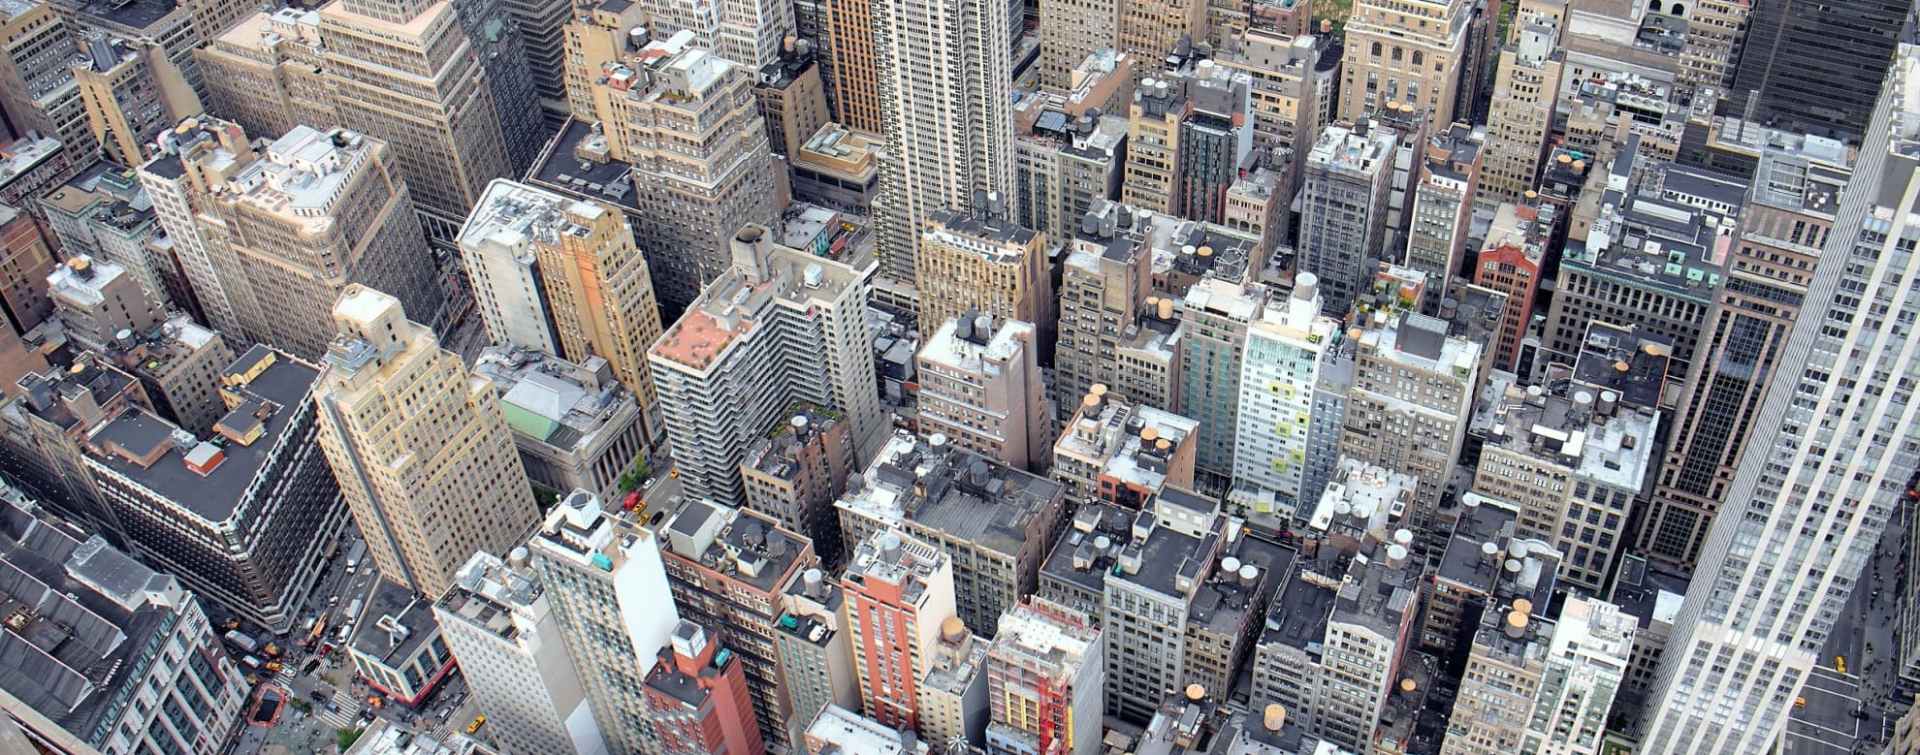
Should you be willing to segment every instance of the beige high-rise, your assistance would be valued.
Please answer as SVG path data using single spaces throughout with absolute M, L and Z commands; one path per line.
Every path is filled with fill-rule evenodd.
M 320 408 L 320 442 L 376 565 L 384 576 L 423 595 L 440 595 L 450 588 L 459 569 L 477 550 L 502 555 L 522 541 L 540 520 L 531 488 L 494 395 L 491 380 L 469 373 L 457 355 L 440 347 L 430 328 L 407 319 L 398 299 L 358 284 L 347 289 L 332 312 L 338 332 L 313 391 Z
M 207 85 L 207 104 L 215 114 L 238 124 L 251 134 L 283 134 L 298 125 L 330 126 L 339 122 L 323 67 L 324 48 L 321 43 L 318 12 L 285 7 L 270 14 L 258 13 L 247 17 L 193 53 Z
M 1558 49 L 1562 6 L 1550 0 L 1521 4 L 1512 39 L 1500 52 L 1489 116 L 1477 201 L 1483 204 L 1516 203 L 1536 187 L 1540 164 L 1551 129 L 1560 83 L 1564 56 Z
M 958 446 L 1023 471 L 1042 472 L 1049 462 L 1054 437 L 1051 406 L 1046 402 L 1037 356 L 1040 345 L 1035 327 L 1030 323 L 969 311 L 948 319 L 928 338 L 915 360 L 921 387 L 918 418 L 923 435 L 941 434 Z
M 1198 40 L 1204 36 L 1208 7 L 1208 0 L 1111 0 L 1118 5 L 1118 41 L 1120 50 L 1143 60 L 1162 60 L 1172 52 L 1183 37 Z
M 879 91 L 879 71 L 874 34 L 874 0 L 826 0 L 826 46 L 834 79 L 834 119 L 852 129 L 878 134 L 885 132 L 883 109 Z
M 594 354 L 607 360 L 617 378 L 634 393 L 643 411 L 643 426 L 650 445 L 659 442 L 661 431 L 646 351 L 663 331 L 646 259 L 637 248 L 623 213 L 608 204 L 570 199 L 514 181 L 494 181 L 461 232 L 460 245 L 477 307 L 493 343 L 522 346 L 580 363 Z
M 388 144 L 342 128 L 326 132 L 299 125 L 258 153 L 245 146 L 245 136 L 229 123 L 190 121 L 164 134 L 166 154 L 143 167 L 143 182 L 151 187 L 163 227 L 177 240 L 195 288 L 217 314 L 210 317 L 233 337 L 283 348 L 303 358 L 318 359 L 335 333 L 327 320 L 336 299 L 349 284 L 363 284 L 393 295 L 427 322 L 440 317 L 442 293 L 434 274 L 433 258 L 413 211 L 408 186 L 395 172 Z
M 919 325 L 923 344 L 949 320 L 965 312 L 976 311 L 991 315 L 997 320 L 1017 319 L 1044 329 L 1051 328 L 1053 295 L 1047 273 L 1046 236 L 1003 219 L 943 211 L 928 220 L 922 233 L 917 269 L 922 271 Z
M 429 237 L 449 241 L 491 180 L 511 174 L 503 133 L 478 55 L 447 0 L 335 0 L 319 10 L 327 79 L 335 94 L 334 106 L 341 124 L 387 142 L 401 171 L 407 176 Z
M 1357 122 L 1389 102 L 1411 104 L 1430 115 L 1430 123 L 1451 123 L 1471 23 L 1467 20 L 1474 5 L 1466 0 L 1358 0 L 1346 25 L 1338 119 Z
M 605 135 L 605 157 L 631 165 L 637 208 L 635 228 L 650 253 L 657 296 L 671 312 L 683 309 L 698 297 L 704 284 L 717 278 L 731 263 L 730 242 L 735 231 L 749 224 L 775 225 L 778 211 L 768 139 L 752 89 L 755 72 L 692 44 L 693 33 L 683 32 L 616 61 L 604 62 L 592 86 L 592 106 Z

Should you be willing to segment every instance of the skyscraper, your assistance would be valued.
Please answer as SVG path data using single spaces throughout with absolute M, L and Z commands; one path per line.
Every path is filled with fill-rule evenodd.
M 1230 511 L 1266 528 L 1285 529 L 1297 516 L 1296 506 L 1310 510 L 1314 501 L 1303 499 L 1311 417 L 1323 356 L 1341 336 L 1338 322 L 1321 314 L 1316 278 L 1309 272 L 1297 275 L 1290 297 L 1270 304 L 1258 319 L 1249 324 L 1242 364 L 1233 469 L 1235 485 L 1227 500 Z
M 332 312 L 338 331 L 314 389 L 321 416 L 321 445 L 364 536 L 374 564 L 383 575 L 419 594 L 439 596 L 453 585 L 455 574 L 474 552 L 507 553 L 539 519 L 531 489 L 488 380 L 471 375 L 458 356 L 441 348 L 427 326 L 408 320 L 398 299 L 358 284 L 347 287 Z
M 201 103 L 159 46 L 98 36 L 87 39 L 85 61 L 75 64 L 73 71 L 93 134 L 111 160 L 126 166 L 141 164 L 151 154 L 154 137 L 181 119 L 201 113 Z
M 1792 132 L 1803 132 L 1860 143 L 1881 88 L 1883 73 L 1895 55 L 1897 42 L 1911 9 L 1905 0 L 1840 0 L 1836 2 L 1781 1 L 1753 3 L 1738 64 L 1734 68 L 1725 111 L 1732 115 L 1749 115 L 1760 123 Z
M 695 33 L 687 30 L 634 52 L 623 47 L 613 60 L 587 61 L 594 115 L 604 136 L 571 157 L 583 163 L 615 161 L 631 165 L 636 237 L 645 240 L 657 294 L 669 315 L 680 312 L 730 266 L 729 241 L 735 231 L 750 223 L 776 226 L 778 209 L 768 139 L 752 89 L 757 71 L 694 44 Z
M 991 315 L 965 312 L 941 325 L 915 358 L 921 387 L 918 417 L 922 433 L 941 433 L 957 445 L 1023 471 L 1044 470 L 1054 434 L 1052 408 L 1046 401 L 1037 355 L 1040 347 L 1033 325 L 1017 320 L 996 321 Z
M 986 732 L 992 750 L 1089 755 L 1100 751 L 1102 706 L 1105 690 L 1105 665 L 1101 635 L 1088 616 L 1066 609 L 1040 603 L 1015 606 L 1000 618 L 998 632 L 987 654 L 986 671 L 992 720 Z
M 882 275 L 910 287 L 915 283 L 915 257 L 924 220 L 940 209 L 973 210 L 975 202 L 992 197 L 1008 202 L 1013 188 L 1013 128 L 1011 116 L 1011 61 L 1006 3 L 995 0 L 879 0 L 873 4 L 872 32 L 875 40 L 879 96 L 888 143 L 881 178 L 880 196 L 875 209 Z
M 1559 50 L 1561 14 L 1565 11 L 1553 0 L 1521 4 L 1513 39 L 1499 52 L 1499 64 L 1495 74 L 1479 187 L 1482 204 L 1500 202 L 1518 202 L 1536 185 L 1559 94 L 1564 54 Z
M 17 137 L 34 130 L 46 137 L 58 139 L 72 155 L 91 154 L 99 144 L 92 136 L 73 74 L 73 30 L 65 15 L 53 3 L 12 0 L 0 5 L 0 58 L 0 117 Z
M 1920 462 L 1920 406 L 1890 387 L 1920 379 L 1912 322 L 1920 313 L 1920 292 L 1902 283 L 1920 275 L 1920 256 L 1910 251 L 1920 227 L 1907 199 L 1920 189 L 1920 103 L 1913 100 L 1913 77 L 1920 74 L 1920 51 L 1903 46 L 1872 116 L 1853 176 L 1841 194 L 1833 225 L 1808 285 L 1808 297 L 1785 342 L 1785 356 L 1768 388 L 1724 509 L 1714 521 L 1673 636 L 1662 657 L 1649 710 L 1656 711 L 1642 741 L 1646 752 L 1658 754 L 1764 750 L 1777 740 L 1833 626 L 1897 506 L 1902 488 Z
M 1470 17 L 1475 3 L 1464 0 L 1421 0 L 1412 3 L 1387 0 L 1362 0 L 1354 4 L 1346 25 L 1337 118 L 1353 122 L 1370 116 L 1378 107 L 1394 102 L 1409 104 L 1431 116 L 1431 122 L 1445 124 L 1457 120 L 1454 111 L 1462 71 L 1468 64 Z
M 990 208 L 980 207 L 972 214 L 944 211 L 932 212 L 923 225 L 916 269 L 926 272 L 918 317 L 921 341 L 930 340 L 938 329 L 957 316 L 968 313 L 987 314 L 997 321 L 1020 320 L 1046 332 L 1052 330 L 1054 300 L 1048 275 L 1048 236 L 1021 226 Z
M 485 710 L 494 726 L 489 735 L 514 752 L 573 753 L 604 752 L 605 744 L 597 727 L 569 726 L 570 719 L 587 706 L 584 688 L 561 637 L 561 624 L 544 587 L 533 575 L 526 552 L 518 548 L 512 563 L 490 553 L 478 552 L 460 569 L 455 586 L 435 602 L 433 611 L 443 639 L 458 662 L 478 705 Z
M 1379 259 L 1386 234 L 1387 203 L 1398 136 L 1391 130 L 1363 120 L 1350 126 L 1336 125 L 1327 127 L 1306 157 L 1305 177 L 1299 200 L 1302 204 L 1297 266 L 1299 270 L 1317 275 L 1327 314 L 1343 317 L 1374 272 L 1373 260 Z
M 891 529 L 875 533 L 856 548 L 842 583 L 849 620 L 848 639 L 853 651 L 863 707 L 874 719 L 898 728 L 918 727 L 920 717 L 918 687 L 932 663 L 935 646 L 947 628 L 965 629 L 956 613 L 952 562 L 940 548 Z
M 501 122 L 523 115 L 500 112 L 477 46 L 462 27 L 458 12 L 449 2 L 420 0 L 335 0 L 318 10 L 326 77 L 333 90 L 339 123 L 390 144 L 396 164 L 409 179 L 428 238 L 448 244 L 490 180 L 512 174 L 513 158 Z

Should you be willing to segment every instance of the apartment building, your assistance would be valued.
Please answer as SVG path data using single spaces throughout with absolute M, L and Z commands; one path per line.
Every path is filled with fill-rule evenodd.
M 873 373 L 872 342 L 865 316 L 872 265 L 863 270 L 773 243 L 765 226 L 737 228 L 732 241 L 734 266 L 715 279 L 694 305 L 648 352 L 674 458 L 689 495 L 727 502 L 746 500 L 740 469 L 748 449 L 778 423 L 789 419 L 786 410 L 798 400 L 841 413 L 848 424 L 856 459 L 867 458 L 884 437 Z
M 1392 161 L 1400 137 L 1393 131 L 1364 120 L 1350 125 L 1331 125 L 1324 129 L 1306 157 L 1300 203 L 1302 207 L 1296 268 L 1317 275 L 1327 314 L 1337 317 L 1344 316 L 1373 273 L 1372 260 L 1379 259 L 1386 236 L 1387 197 L 1393 172 Z
M 1128 403 L 1097 387 L 1085 396 L 1053 446 L 1052 476 L 1066 486 L 1068 501 L 1098 500 L 1131 509 L 1141 509 L 1169 486 L 1188 490 L 1194 487 L 1198 422 L 1149 405 Z
M 863 709 L 883 725 L 898 728 L 918 728 L 921 719 L 919 691 L 942 635 L 957 621 L 952 563 L 938 546 L 892 530 L 874 532 L 857 546 L 841 582 L 849 620 L 846 638 L 853 652 Z M 836 709 L 830 705 L 822 715 Z
M 1054 319 L 1054 299 L 1048 267 L 1048 236 L 1010 221 L 1003 208 L 983 206 L 1001 199 L 984 199 L 972 214 L 936 210 L 928 216 L 921 234 L 916 268 L 925 273 L 918 316 L 921 341 L 931 341 L 935 331 L 962 314 L 986 314 L 999 322 L 1020 321 L 1046 332 L 1052 330 Z

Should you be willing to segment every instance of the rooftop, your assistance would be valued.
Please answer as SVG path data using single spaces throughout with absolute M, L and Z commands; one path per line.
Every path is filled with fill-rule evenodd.
M 1236 282 L 1244 277 L 1252 249 L 1257 239 L 1221 226 L 1173 217 L 1165 214 L 1101 199 L 1092 203 L 1075 232 L 1075 249 L 1067 257 L 1066 264 L 1085 270 L 1098 270 L 1099 260 L 1125 261 L 1142 252 L 1150 254 L 1154 271 L 1175 271 L 1197 278 L 1209 276 Z
M 1393 544 L 1370 538 L 1357 543 L 1333 539 L 1309 541 L 1271 603 L 1260 644 L 1278 643 L 1301 650 L 1317 660 L 1323 655 L 1327 626 L 1333 622 L 1365 627 L 1389 641 L 1398 636 L 1399 628 L 1416 606 L 1420 565 L 1403 557 L 1398 564 L 1388 551 Z
M 483 349 L 473 366 L 474 373 L 491 379 L 508 425 L 517 433 L 560 449 L 570 450 L 592 446 L 602 432 L 623 432 L 626 426 L 608 428 L 620 407 L 638 405 L 631 392 L 614 377 L 606 360 L 593 355 L 580 365 L 537 351 L 511 346 L 489 346 Z
M 667 552 L 698 563 L 764 594 L 777 595 L 810 549 L 812 543 L 803 536 L 782 528 L 776 521 L 757 512 L 718 504 L 703 500 L 691 500 L 675 512 L 662 529 Z
M 182 604 L 191 598 L 172 577 L 151 571 L 100 538 L 54 518 L 8 486 L 0 500 L 0 625 L 0 688 L 65 729 L 103 745 L 105 740 L 90 737 L 95 728 L 118 717 L 130 701 L 125 685 L 138 682 L 158 653 L 162 639 L 174 632 Z
M 1682 192 L 1705 191 L 1710 187 L 1688 185 L 1689 171 L 1651 162 L 1653 158 L 1637 153 L 1638 137 L 1631 137 L 1616 157 L 1599 202 L 1598 215 L 1584 239 L 1569 238 L 1564 256 L 1565 261 L 1611 275 L 1642 282 L 1688 298 L 1706 299 L 1721 282 L 1732 247 L 1740 200 L 1735 197 L 1730 210 L 1702 209 L 1703 195 Z M 1661 191 L 1659 175 L 1675 176 L 1676 190 Z M 1706 196 L 1714 196 L 1722 188 L 1716 183 Z M 1637 175 L 1642 185 L 1632 186 Z
M 1391 167 L 1391 158 L 1397 143 L 1397 135 L 1389 129 L 1373 127 L 1364 122 L 1356 124 L 1331 124 L 1324 129 L 1309 152 L 1307 158 L 1307 164 L 1329 172 L 1361 177 L 1368 180 L 1380 171 Z
M 823 743 L 818 755 L 926 755 L 930 748 L 909 730 L 903 731 L 872 720 L 834 704 L 828 704 L 813 720 L 804 733 L 808 741 Z
M 1087 623 L 1087 617 L 1043 608 L 1033 604 L 1018 604 L 1001 616 L 989 653 L 996 665 L 1010 663 L 1044 669 L 1062 680 L 1072 680 L 1090 652 L 1098 648 L 1101 631 Z
M 609 203 L 631 212 L 638 211 L 630 165 L 611 158 L 606 136 L 602 133 L 599 124 L 569 118 L 544 149 L 529 172 L 527 181 L 573 197 L 588 198 Z
M 1015 469 L 947 443 L 941 438 L 922 440 L 903 433 L 892 436 L 869 466 L 858 487 L 850 479 L 847 491 L 835 507 L 888 524 L 908 520 L 1003 555 L 1018 556 L 1024 547 L 1032 520 L 1060 502 L 1066 492 L 1062 483 Z
M 863 285 L 868 271 L 770 242 L 768 229 L 755 225 L 741 228 L 734 239 L 736 264 L 711 281 L 692 305 L 653 346 L 649 354 L 688 371 L 704 372 L 723 362 L 730 347 L 755 330 L 779 307 L 807 313 L 815 302 L 831 304 L 852 287 Z M 743 245 L 753 247 L 750 257 L 758 270 L 745 269 Z
M 1197 421 L 1153 407 L 1132 405 L 1103 394 L 1097 398 L 1097 405 L 1089 406 L 1085 400 L 1055 444 L 1056 456 L 1063 455 L 1097 464 L 1102 475 L 1157 493 L 1163 489 L 1168 472 L 1169 459 L 1199 427 Z
M 357 132 L 338 128 L 325 132 L 303 125 L 294 127 L 267 147 L 263 158 L 243 168 L 217 191 L 231 199 L 279 216 L 285 222 L 302 227 L 311 233 L 330 227 L 335 222 L 347 189 L 365 167 L 379 141 L 371 141 Z
M 1460 514 L 1442 555 L 1436 578 L 1470 588 L 1482 594 L 1531 600 L 1537 614 L 1544 617 L 1554 590 L 1561 554 L 1545 541 L 1515 536 L 1518 511 L 1479 493 L 1469 492 L 1462 495 Z
M 1688 587 L 1688 580 L 1684 577 L 1666 572 L 1652 566 L 1641 555 L 1627 555 L 1622 557 L 1620 570 L 1608 599 L 1624 613 L 1635 617 L 1639 628 L 1643 631 L 1656 623 L 1671 627 L 1677 619 Z
M 745 464 L 765 475 L 784 480 L 793 480 L 799 471 L 801 449 L 823 438 L 843 418 L 839 412 L 805 403 L 797 403 L 786 411 L 787 421 L 777 425 L 767 438 L 757 442 L 747 453 Z
M 994 324 L 992 315 L 979 312 L 966 312 L 940 326 L 918 353 L 918 359 L 940 365 L 968 374 L 987 376 L 998 373 L 997 364 L 1004 364 L 1026 349 L 1038 347 L 1033 325 L 1019 320 L 1004 320 Z
M 918 605 L 925 595 L 927 581 L 943 570 L 951 570 L 949 556 L 940 548 L 893 530 L 881 530 L 858 545 L 845 573 L 845 580 L 850 585 L 862 585 L 869 579 L 899 587 L 902 600 L 906 603 Z
M 449 616 L 458 621 L 463 621 L 510 642 L 517 639 L 522 626 L 514 620 L 517 613 L 530 610 L 543 596 L 543 587 L 528 571 L 510 566 L 495 555 L 482 551 L 474 554 L 456 575 L 455 583 L 435 604 L 443 617 Z
M 57 138 L 33 135 L 20 138 L 10 143 L 0 146 L 0 187 L 4 186 L 56 156 L 61 150 L 62 144 Z
M 1618 401 L 1630 406 L 1652 409 L 1659 405 L 1667 378 L 1671 355 L 1670 345 L 1661 340 L 1638 334 L 1635 328 L 1619 326 L 1599 320 L 1589 322 L 1588 332 L 1572 369 L 1572 380 L 1600 391 L 1599 399 L 1604 403 L 1610 391 Z
M 565 235 L 583 236 L 590 232 L 579 221 L 591 222 L 608 212 L 601 204 L 570 197 L 505 179 L 497 179 L 491 183 L 461 229 L 459 241 L 463 245 L 478 245 L 485 241 L 531 256 L 532 251 L 526 251 L 530 244 L 557 245 Z
M 402 668 L 421 646 L 438 636 L 439 628 L 430 602 L 421 599 L 401 585 L 381 577 L 367 595 L 362 614 L 352 619 L 354 627 L 351 643 L 354 652 L 393 669 Z
M 319 368 L 296 358 L 256 344 L 235 365 L 255 364 L 249 371 L 224 375 L 221 393 L 229 412 L 216 423 L 213 434 L 203 440 L 138 407 L 130 407 L 88 434 L 89 461 L 120 475 L 207 524 L 235 526 L 234 517 L 248 512 L 240 508 L 256 495 L 270 495 L 279 491 L 254 488 L 264 466 L 277 454 L 298 453 L 298 448 L 282 448 L 281 436 L 305 408 Z
M 1572 470 L 1582 478 L 1626 491 L 1639 491 L 1653 462 L 1654 429 L 1657 423 L 1657 410 L 1623 405 L 1615 398 L 1610 401 L 1608 393 L 1581 386 L 1555 386 L 1554 390 L 1532 385 L 1523 390 L 1515 384 L 1489 383 L 1488 393 L 1499 397 L 1481 406 L 1493 412 L 1485 446 L 1522 454 Z
M 77 218 L 130 235 L 152 226 L 156 217 L 150 200 L 133 170 L 105 160 L 93 163 L 67 182 L 40 199 L 41 206 L 52 212 Z
M 1450 336 L 1448 323 L 1433 317 L 1410 312 L 1388 314 L 1385 310 L 1374 310 L 1372 327 L 1355 334 L 1350 332 L 1349 337 L 1375 353 L 1395 363 L 1429 372 L 1451 372 L 1462 377 L 1478 363 L 1482 345 Z

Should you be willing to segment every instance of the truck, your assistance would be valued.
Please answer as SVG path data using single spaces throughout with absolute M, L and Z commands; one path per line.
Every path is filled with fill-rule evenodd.
M 356 540 L 348 552 L 346 563 L 349 574 L 353 574 L 365 556 L 365 546 L 364 541 Z
M 308 633 L 302 642 L 303 646 L 311 650 L 320 639 L 324 637 L 328 621 L 328 614 L 322 613 L 311 623 Z
M 244 654 L 251 654 L 259 648 L 259 643 L 252 637 L 235 628 L 226 632 L 223 636 L 224 640 Z

